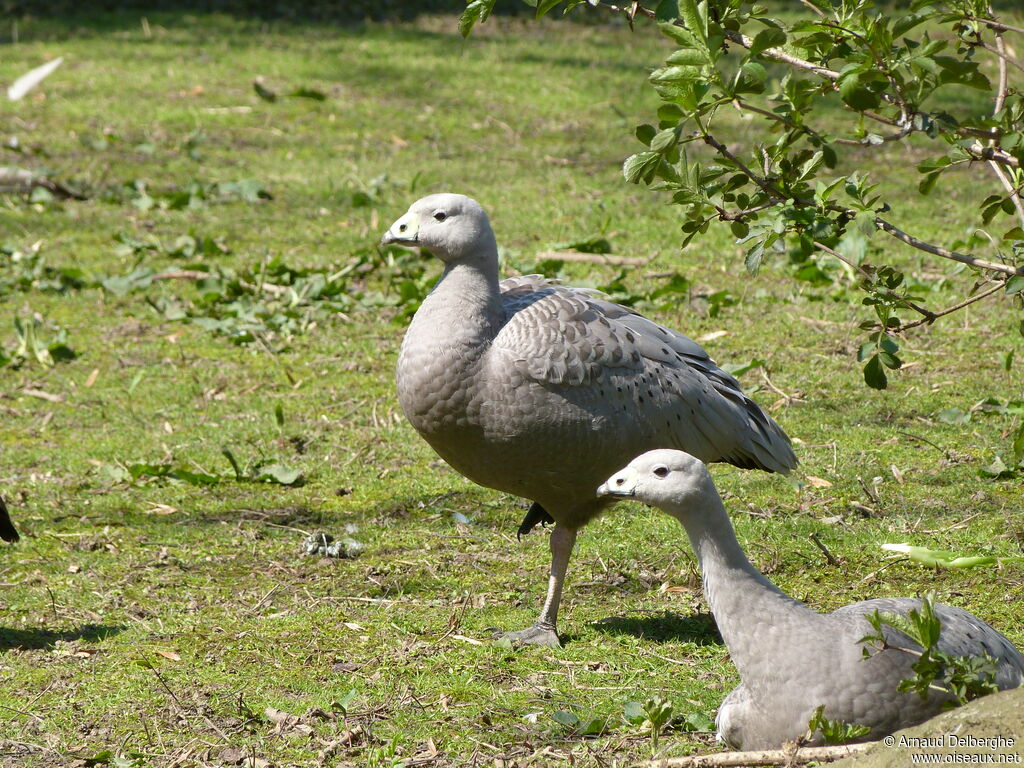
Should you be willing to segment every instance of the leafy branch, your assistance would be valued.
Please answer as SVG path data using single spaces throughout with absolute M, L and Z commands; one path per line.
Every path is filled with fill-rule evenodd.
M 870 733 L 870 727 L 859 724 L 853 724 L 838 720 L 827 719 L 824 714 L 825 706 L 821 705 L 814 712 L 808 723 L 808 731 L 810 738 L 819 731 L 827 745 L 837 745 L 846 744 L 860 739 Z
M 913 692 L 925 700 L 933 691 L 952 696 L 944 707 L 952 708 L 997 691 L 996 678 L 998 667 L 996 660 L 987 653 L 975 656 L 954 656 L 937 648 L 943 626 L 934 609 L 934 593 L 928 593 L 922 599 L 920 608 L 908 611 L 906 615 L 877 611 L 865 617 L 875 631 L 860 639 L 865 659 L 880 651 L 890 649 L 901 651 L 917 657 L 912 667 L 915 675 L 900 682 L 897 689 L 901 692 Z M 922 649 L 896 645 L 890 636 L 886 635 L 885 626 L 903 634 Z
M 912 0 L 908 13 L 888 14 L 875 9 L 871 0 L 803 0 L 808 11 L 796 19 L 776 17 L 750 0 L 655 0 L 617 3 L 604 0 L 528 0 L 539 18 L 560 6 L 567 12 L 583 4 L 624 16 L 631 27 L 637 19 L 651 19 L 676 47 L 649 77 L 661 100 L 657 124 L 639 126 L 635 135 L 646 147 L 624 161 L 625 179 L 663 191 L 682 209 L 684 246 L 713 226 L 726 225 L 745 251 L 744 264 L 753 275 L 772 254 L 785 252 L 801 269 L 837 258 L 848 267 L 874 316 L 861 325 L 867 335 L 858 355 L 867 385 L 886 388 L 888 373 L 903 366 L 898 353 L 903 333 L 1000 295 L 1020 309 L 1024 292 L 1024 103 L 1019 82 L 1024 69 L 1006 38 L 1024 31 L 998 19 L 988 0 Z M 836 170 L 858 164 L 844 153 L 903 143 L 930 155 L 916 164 L 919 194 L 927 197 L 953 171 L 987 174 L 991 194 L 978 193 L 978 220 L 966 244 L 932 242 L 907 231 L 899 222 L 900 198 L 884 191 L 864 173 Z M 888 263 L 868 263 L 870 240 L 880 234 L 931 258 L 969 268 L 976 277 L 970 296 L 943 309 L 930 309 L 902 270 Z M 727 112 L 738 111 L 760 130 L 756 141 L 745 147 L 726 140 Z M 497 0 L 471 0 L 459 24 L 464 36 L 489 15 Z M 991 100 L 991 110 L 961 107 L 952 112 L 948 91 L 976 91 Z

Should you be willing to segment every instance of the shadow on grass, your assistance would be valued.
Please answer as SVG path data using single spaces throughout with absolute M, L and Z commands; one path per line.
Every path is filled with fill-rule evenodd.
M 128 627 L 117 625 L 86 624 L 75 629 L 64 632 L 45 629 L 16 629 L 0 626 L 0 652 L 16 649 L 23 650 L 51 650 L 58 641 L 69 642 L 79 640 L 90 642 L 98 642 L 125 631 Z
M 699 646 L 714 645 L 721 645 L 722 641 L 712 616 L 708 614 L 698 614 L 684 616 L 666 611 L 655 615 L 633 616 L 615 616 L 596 621 L 592 625 L 596 631 L 612 635 L 630 635 L 644 640 L 658 642 L 688 642 Z

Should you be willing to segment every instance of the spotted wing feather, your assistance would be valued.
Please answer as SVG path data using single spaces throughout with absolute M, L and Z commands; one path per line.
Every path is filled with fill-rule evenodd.
M 623 407 L 638 422 L 646 425 L 644 442 L 636 446 L 638 452 L 654 447 L 679 447 L 707 461 L 726 461 L 744 467 L 786 472 L 797 464 L 788 439 L 776 423 L 743 393 L 737 380 L 718 367 L 694 340 L 661 326 L 626 307 L 605 300 L 596 291 L 566 287 L 533 275 L 502 281 L 505 322 L 491 346 L 505 355 L 520 377 L 553 387 L 600 390 L 602 395 L 599 407 L 610 413 Z

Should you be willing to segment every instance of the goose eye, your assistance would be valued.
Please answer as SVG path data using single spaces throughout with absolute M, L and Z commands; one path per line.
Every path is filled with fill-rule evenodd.
M 447 218 L 447 214 L 443 211 L 439 211 L 434 214 L 435 221 L 442 222 Z
M 652 470 L 654 475 L 660 478 L 666 477 L 669 473 L 669 469 L 663 465 L 659 465 Z

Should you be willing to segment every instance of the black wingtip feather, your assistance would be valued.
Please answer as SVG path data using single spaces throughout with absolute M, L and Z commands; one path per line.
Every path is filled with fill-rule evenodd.
M 542 525 L 552 524 L 555 522 L 553 518 L 539 503 L 533 502 L 523 519 L 517 531 L 517 539 L 521 539 L 523 536 L 528 534 L 538 523 Z
M 7 509 L 1 497 L 0 499 L 0 539 L 10 542 L 15 542 L 21 538 L 10 519 Z

